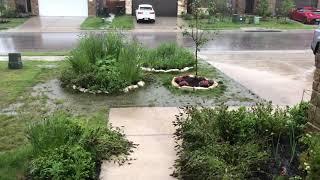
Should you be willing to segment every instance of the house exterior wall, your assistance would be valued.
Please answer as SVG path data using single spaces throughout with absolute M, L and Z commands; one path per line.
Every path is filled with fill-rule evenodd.
M 39 16 L 39 7 L 38 0 L 31 0 L 31 10 L 32 14 L 37 16 L 38 14 Z
M 125 7 L 126 11 L 125 9 L 126 12 L 124 12 L 128 15 L 131 15 L 132 13 L 132 0 L 125 0 Z
M 316 55 L 315 61 L 316 69 L 314 75 L 314 79 L 311 100 L 311 106 L 309 114 L 309 123 L 313 124 L 312 125 L 312 127 L 317 127 L 314 129 L 320 130 L 320 55 Z
M 246 4 L 246 0 L 232 0 L 233 7 L 234 13 L 244 14 L 245 12 Z M 316 6 L 317 4 L 320 9 L 320 0 L 304 0 L 306 1 L 299 0 L 295 0 L 295 3 L 297 7 L 312 6 Z M 270 11 L 274 16 L 276 12 L 276 10 L 283 0 L 268 0 L 269 2 Z M 256 9 L 259 2 L 259 0 L 255 0 L 255 6 L 254 4 L 255 9 L 252 11 L 255 12 L 256 12 Z
M 88 15 L 91 16 L 96 16 L 96 0 L 88 0 Z M 39 7 L 38 0 L 31 0 L 31 5 L 32 15 L 38 16 L 39 14 Z
M 96 16 L 97 11 L 96 6 L 96 0 L 88 0 L 88 15 L 91 16 Z

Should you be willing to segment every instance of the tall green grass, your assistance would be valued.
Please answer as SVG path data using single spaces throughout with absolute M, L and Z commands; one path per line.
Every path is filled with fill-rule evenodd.
M 149 50 L 144 52 L 145 56 L 144 56 L 142 64 L 144 67 L 148 67 L 158 69 L 182 69 L 186 67 L 191 67 L 195 65 L 195 59 L 193 54 L 185 48 L 181 47 L 175 43 L 163 43 L 165 44 L 161 44 L 158 48 Z
M 128 86 L 138 81 L 141 77 L 139 65 L 139 51 L 140 47 L 138 43 L 125 39 L 121 34 L 115 33 L 109 33 L 107 34 L 88 34 L 81 38 L 79 46 L 72 51 L 70 56 L 67 59 L 70 64 L 62 74 L 61 79 L 63 86 L 72 87 L 73 85 L 92 90 L 108 91 L 110 93 L 116 93 Z

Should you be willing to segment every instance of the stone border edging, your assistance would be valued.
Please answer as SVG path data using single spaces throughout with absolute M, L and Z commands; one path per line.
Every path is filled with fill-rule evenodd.
M 195 67 L 186 67 L 182 69 L 172 69 L 166 70 L 158 69 L 143 67 L 141 67 L 142 70 L 148 72 L 163 73 L 178 72 L 186 72 L 194 68 Z
M 73 90 L 78 90 L 79 92 L 93 94 L 109 94 L 109 92 L 107 91 L 103 91 L 99 90 L 95 91 L 80 87 L 78 87 L 74 85 L 72 87 Z M 140 81 L 135 85 L 131 85 L 123 89 L 122 92 L 127 93 L 130 91 L 135 90 L 133 89 L 138 89 L 139 87 L 143 87 L 145 86 L 145 82 L 144 81 Z
M 214 84 L 211 86 L 207 88 L 203 87 L 198 87 L 182 86 L 178 86 L 180 85 L 176 83 L 175 80 L 178 77 L 174 77 L 172 80 L 171 84 L 175 87 L 182 90 L 192 91 L 197 90 L 195 91 L 200 90 L 210 90 L 216 88 L 219 84 L 215 81 L 214 80 Z M 193 75 L 189 75 L 189 77 L 196 77 Z M 207 78 L 204 79 L 208 80 Z

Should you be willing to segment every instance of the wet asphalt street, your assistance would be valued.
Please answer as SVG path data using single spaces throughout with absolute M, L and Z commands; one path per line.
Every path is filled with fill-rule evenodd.
M 313 33 L 312 31 L 290 32 L 239 32 L 231 31 L 229 32 L 221 32 L 211 40 L 203 47 L 203 51 L 232 51 L 255 50 L 300 50 L 309 49 Z M 4 54 L 8 52 L 31 51 L 40 51 L 44 52 L 53 51 L 66 51 L 72 49 L 77 43 L 80 33 L 9 33 L 4 32 L 0 34 L 0 54 Z M 155 47 L 162 42 L 175 41 L 186 47 L 192 47 L 193 44 L 190 38 L 182 36 L 180 32 L 139 32 L 137 33 L 129 33 L 130 36 L 136 38 L 142 43 L 149 47 Z

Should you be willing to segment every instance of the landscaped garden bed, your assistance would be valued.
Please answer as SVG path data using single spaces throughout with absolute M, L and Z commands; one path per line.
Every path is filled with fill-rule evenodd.
M 173 175 L 181 179 L 283 179 L 316 179 L 320 177 L 319 170 L 320 144 L 319 134 L 309 134 L 305 132 L 305 129 L 307 121 L 308 103 L 303 103 L 291 108 L 273 108 L 271 104 L 265 105 L 260 105 L 247 109 L 243 107 L 235 110 L 230 110 L 227 106 L 222 106 L 215 108 L 204 108 L 200 109 L 193 107 L 184 108 L 184 113 L 178 116 L 174 124 L 177 128 L 175 135 L 177 142 L 178 158 L 175 164 L 176 169 Z
M 190 71 L 188 70 L 193 69 L 193 68 L 196 62 L 193 54 L 185 48 L 181 47 L 174 43 L 166 43 L 162 44 L 158 47 L 154 49 L 147 50 L 147 48 L 143 53 L 142 64 L 142 68 L 144 71 L 153 72 L 157 72 L 168 73 L 177 72 L 175 73 Z
M 110 21 L 106 21 L 105 19 L 107 18 L 95 17 L 88 17 L 81 25 L 81 29 L 84 30 L 99 30 L 118 29 L 122 29 L 129 30 L 134 28 L 134 26 L 133 17 L 131 16 L 123 15 L 121 16 L 116 16 Z
M 140 87 L 136 84 L 145 84 L 141 82 L 142 76 L 139 60 L 139 46 L 136 42 L 126 41 L 122 35 L 113 33 L 106 35 L 102 34 L 98 35 L 94 34 L 85 35 L 81 40 L 79 46 L 72 51 L 71 52 L 67 59 L 69 65 L 62 74 L 61 78 L 62 86 L 83 92 L 87 92 L 95 94 L 103 93 L 108 94 L 124 92 L 135 89 L 135 87 Z
M 212 80 L 207 79 L 207 78 L 191 75 L 183 75 L 185 76 L 174 77 L 172 81 L 172 85 L 180 89 L 189 90 L 209 90 L 214 88 L 218 86 L 218 83 Z

